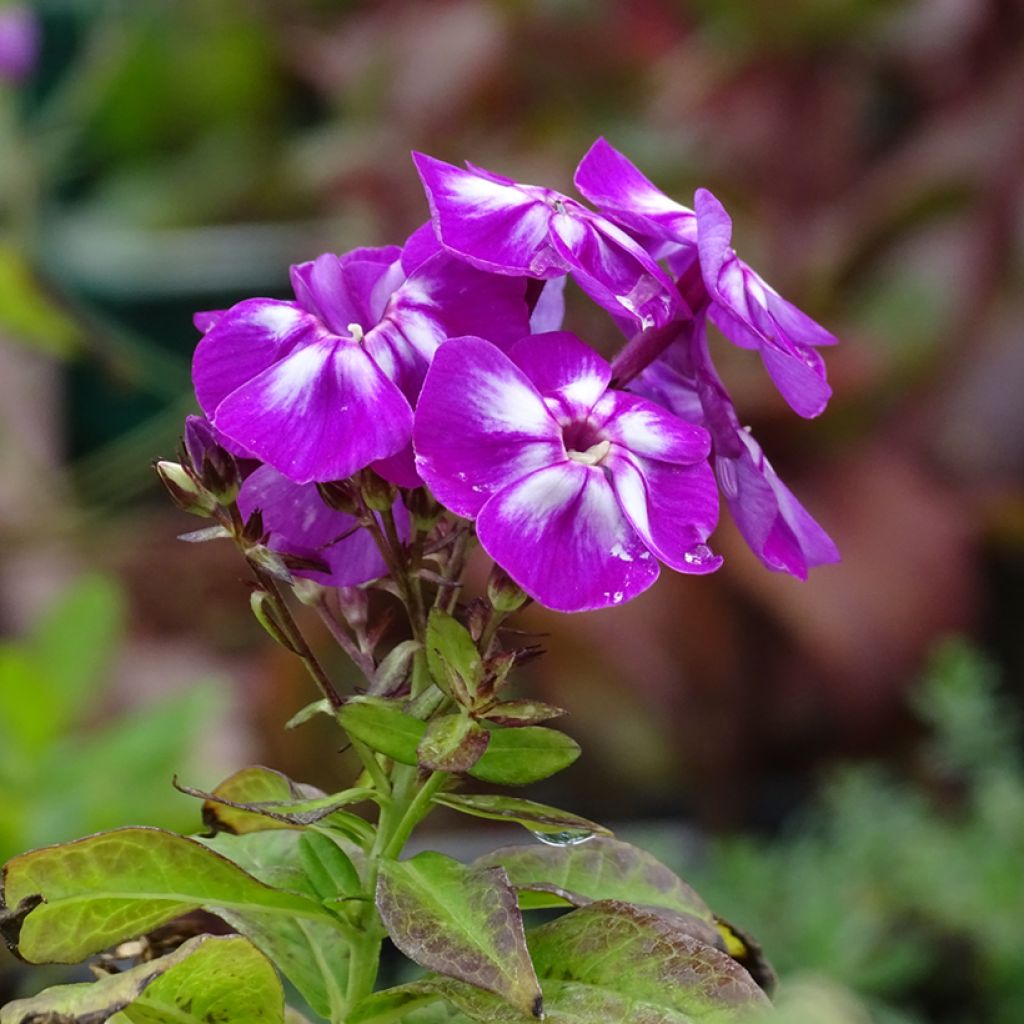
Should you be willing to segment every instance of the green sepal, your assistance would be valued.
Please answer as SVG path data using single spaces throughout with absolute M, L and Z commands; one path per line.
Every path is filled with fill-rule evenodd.
M 138 1024 L 206 1024 L 214 1020 L 221 1024 L 281 1024 L 284 1020 L 284 997 L 281 982 L 267 958 L 246 939 L 239 936 L 216 937 L 204 935 L 189 940 L 166 956 L 92 982 L 52 987 L 34 997 L 9 1003 L 0 1012 L 0 1024 L 30 1024 L 49 1020 L 63 1024 L 93 1024 L 110 1019 Z
M 516 822 L 535 834 L 556 837 L 565 842 L 581 842 L 595 836 L 610 836 L 611 832 L 603 826 L 580 816 L 546 805 L 511 796 L 491 794 L 473 794 L 439 793 L 433 797 L 433 802 L 470 815 L 487 819 Z
M 471 770 L 484 755 L 493 734 L 464 714 L 455 713 L 441 716 L 429 722 L 425 733 L 417 748 L 417 758 L 420 767 L 433 771 L 442 771 L 463 773 Z

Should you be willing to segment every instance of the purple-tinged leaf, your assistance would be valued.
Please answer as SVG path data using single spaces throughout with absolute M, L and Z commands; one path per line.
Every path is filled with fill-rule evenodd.
M 392 941 L 402 952 L 422 966 L 489 992 L 524 1014 L 542 1017 L 543 999 L 528 951 L 516 897 L 502 868 L 472 869 L 440 854 L 429 851 L 403 862 L 382 861 L 377 890 L 377 906 Z

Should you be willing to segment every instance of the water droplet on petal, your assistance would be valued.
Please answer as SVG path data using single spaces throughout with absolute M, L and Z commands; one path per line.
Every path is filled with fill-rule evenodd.
M 684 553 L 683 559 L 687 564 L 695 566 L 703 566 L 708 564 L 716 559 L 716 557 L 708 545 L 702 543 L 696 545 Z
M 560 847 L 580 845 L 595 837 L 594 831 L 582 829 L 569 829 L 564 831 L 554 832 L 543 832 L 530 830 L 537 840 L 547 845 Z

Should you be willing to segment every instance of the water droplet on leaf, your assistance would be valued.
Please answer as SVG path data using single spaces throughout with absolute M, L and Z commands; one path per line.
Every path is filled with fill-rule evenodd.
M 560 847 L 565 846 L 575 846 L 586 842 L 595 837 L 594 831 L 582 829 L 569 829 L 558 832 L 543 832 L 530 830 L 539 841 L 547 845 Z

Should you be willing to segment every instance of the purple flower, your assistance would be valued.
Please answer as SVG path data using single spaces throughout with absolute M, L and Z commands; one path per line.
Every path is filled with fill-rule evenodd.
M 816 416 L 824 410 L 831 395 L 823 361 L 815 347 L 838 343 L 835 337 L 784 299 L 739 258 L 730 246 L 732 222 L 719 201 L 707 190 L 699 189 L 695 196 L 700 262 L 706 287 L 712 300 L 709 318 L 734 344 L 759 351 L 765 367 L 779 391 L 796 413 L 807 418 Z
M 40 47 L 40 29 L 38 17 L 27 5 L 15 4 L 0 8 L 0 79 L 16 84 L 26 78 L 35 69 Z
M 400 486 L 418 486 L 411 455 L 412 409 L 431 357 L 446 337 L 472 331 L 506 346 L 529 329 L 524 282 L 481 272 L 425 244 L 420 236 L 408 270 L 397 247 L 358 249 L 341 257 L 328 254 L 291 268 L 295 302 L 260 298 L 243 301 L 222 313 L 201 314 L 196 325 L 207 330 L 194 355 L 193 377 L 198 400 L 219 433 L 297 483 L 343 479 L 369 464 Z
M 719 201 L 706 189 L 696 191 L 696 213 L 670 199 L 654 186 L 630 161 L 600 138 L 580 162 L 574 181 L 581 192 L 613 220 L 633 232 L 657 258 L 666 258 L 676 274 L 682 274 L 697 254 L 710 302 L 708 317 L 735 345 L 759 351 L 766 369 L 783 397 L 798 414 L 810 418 L 823 412 L 831 394 L 823 361 L 815 348 L 836 343 L 836 338 L 784 299 L 737 256 L 731 246 L 731 220 Z
M 428 372 L 416 416 L 414 440 L 419 470 L 439 500 L 456 514 L 475 519 L 481 545 L 532 598 L 555 610 L 582 611 L 622 603 L 647 589 L 659 575 L 658 559 L 683 572 L 707 573 L 722 564 L 704 543 L 718 520 L 717 494 L 708 462 L 708 432 L 681 420 L 640 396 L 609 390 L 610 366 L 578 338 L 565 332 L 525 337 L 506 354 L 480 338 L 454 339 L 439 350 Z
M 839 552 L 832 540 L 779 478 L 756 441 L 740 423 L 737 413 L 712 363 L 708 350 L 704 318 L 697 318 L 689 331 L 680 336 L 661 359 L 650 366 L 633 387 L 691 422 L 702 423 L 712 435 L 712 461 L 723 496 L 744 539 L 758 558 L 770 569 L 806 579 L 810 567 L 840 561 Z
M 243 484 L 237 500 L 240 512 L 246 519 L 259 508 L 268 537 L 268 548 L 278 552 L 325 563 L 329 571 L 297 570 L 296 574 L 330 586 L 353 586 L 386 576 L 387 568 L 370 532 L 361 526 L 355 517 L 333 509 L 323 502 L 314 483 L 296 484 L 270 466 L 262 466 L 253 472 Z M 394 512 L 400 535 L 406 540 L 409 534 L 408 515 L 400 500 L 395 501 Z
M 438 237 L 445 247 L 476 267 L 496 273 L 548 279 L 571 273 L 590 298 L 619 318 L 627 316 L 632 325 L 641 328 L 662 324 L 687 309 L 668 276 L 642 246 L 613 223 L 574 200 L 550 189 L 521 184 L 470 165 L 465 170 L 419 153 L 412 154 L 426 191 Z

